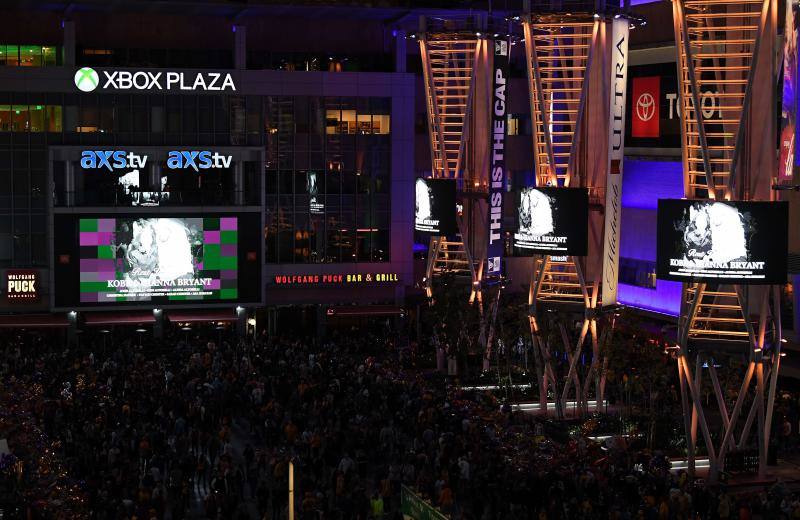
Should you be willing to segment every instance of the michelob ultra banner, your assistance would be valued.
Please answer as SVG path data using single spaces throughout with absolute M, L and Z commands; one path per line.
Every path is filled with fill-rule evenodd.
M 501 266 L 504 246 L 502 225 L 503 213 L 503 200 L 506 189 L 506 172 L 505 147 L 507 136 L 507 87 L 510 47 L 508 40 L 494 40 L 493 79 L 493 87 L 491 99 L 490 153 L 489 192 L 489 213 L 487 251 L 487 276 L 499 276 L 501 272 Z
M 626 92 L 627 81 L 629 21 L 623 18 L 611 20 L 611 61 L 608 163 L 606 186 L 602 292 L 602 306 L 608 306 L 617 304 L 617 289 L 619 265 L 619 254 L 621 210 L 622 168 L 624 149 Z

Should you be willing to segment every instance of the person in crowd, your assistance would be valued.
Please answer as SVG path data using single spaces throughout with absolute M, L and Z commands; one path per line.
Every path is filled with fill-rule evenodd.
M 798 495 L 768 489 L 761 498 L 739 497 L 693 485 L 684 472 L 671 472 L 662 455 L 636 452 L 621 442 L 611 444 L 607 452 L 578 435 L 557 441 L 548 435 L 547 419 L 501 406 L 490 392 L 462 390 L 422 371 L 404 371 L 390 336 L 351 331 L 317 342 L 294 336 L 261 337 L 217 343 L 201 336 L 166 339 L 168 347 L 140 346 L 137 337 L 123 338 L 111 348 L 97 350 L 89 340 L 69 347 L 40 341 L 24 345 L 12 338 L 6 346 L 1 377 L 30 386 L 40 385 L 41 393 L 27 405 L 44 434 L 57 442 L 59 458 L 86 495 L 87 517 L 115 519 L 149 518 L 286 519 L 290 468 L 293 473 L 295 508 L 298 520 L 398 519 L 402 494 L 411 490 L 453 519 L 477 520 L 629 518 L 800 518 Z

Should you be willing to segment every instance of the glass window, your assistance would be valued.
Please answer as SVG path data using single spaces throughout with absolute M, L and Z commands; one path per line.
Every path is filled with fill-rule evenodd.
M 42 60 L 44 66 L 54 66 L 58 65 L 58 53 L 56 47 L 52 47 L 44 46 L 42 49 Z
M 196 96 L 181 96 L 183 99 L 183 103 L 182 107 L 183 111 L 182 117 L 183 127 L 182 129 L 183 133 L 196 133 L 198 130 L 198 101 Z
M 0 233 L 0 262 L 4 265 L 10 265 L 12 260 L 13 242 L 13 235 L 10 233 Z
M 43 65 L 42 54 L 42 47 L 40 46 L 25 45 L 20 47 L 20 66 L 33 67 L 40 67 Z
M 30 123 L 28 107 L 27 105 L 13 105 L 11 113 L 12 123 L 12 131 L 19 132 L 29 131 L 30 127 Z
M 390 144 L 388 139 L 391 107 L 389 98 L 365 98 L 265 97 L 263 120 L 265 130 L 267 165 L 265 188 L 267 199 L 277 202 L 277 212 L 269 210 L 266 243 L 277 252 L 267 255 L 267 262 L 325 262 L 388 261 L 390 240 L 389 198 Z M 317 195 L 313 204 L 308 192 L 308 176 L 315 173 Z M 281 224 L 286 224 L 289 230 L 279 231 Z
M 165 106 L 166 104 L 166 131 L 169 133 L 179 134 L 181 131 L 181 96 L 167 96 Z
M 23 234 L 19 234 L 15 233 L 14 238 L 14 261 L 15 265 L 25 265 L 30 263 L 31 259 L 30 239 L 30 235 L 27 231 Z M 17 217 L 15 220 L 19 220 Z
M 6 66 L 19 66 L 19 47 L 15 45 L 6 45 L 4 53 Z
M 0 131 L 6 132 L 10 132 L 12 129 L 12 114 L 11 105 L 0 105 Z
M 77 132 L 82 133 L 90 133 L 99 131 L 100 119 L 100 113 L 99 108 L 95 105 L 84 105 L 80 107 L 79 120 L 77 128 Z
M 58 105 L 47 105 L 45 108 L 46 126 L 46 131 L 51 132 L 62 132 L 63 128 L 62 119 L 62 107 Z
M 62 107 L 57 105 L 51 105 L 34 104 L 30 105 L 0 105 L 0 132 L 62 132 Z
M 656 267 L 655 262 L 624 257 L 620 257 L 619 280 L 620 283 L 651 289 L 656 289 Z
M 19 66 L 30 67 L 57 66 L 61 64 L 61 47 L 36 45 L 8 45 L 4 44 L 0 46 L 0 66 Z
M 30 123 L 30 132 L 41 132 L 45 131 L 45 107 L 42 105 L 29 105 Z

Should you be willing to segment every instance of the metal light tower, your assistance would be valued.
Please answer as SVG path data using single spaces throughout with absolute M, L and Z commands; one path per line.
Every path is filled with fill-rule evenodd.
M 777 166 L 775 154 L 776 136 L 774 85 L 774 50 L 777 22 L 776 0 L 672 0 L 682 120 L 682 141 L 685 194 L 687 198 L 727 200 L 771 200 L 770 185 Z M 715 482 L 723 468 L 726 454 L 734 449 L 747 447 L 755 422 L 759 457 L 759 475 L 764 476 L 781 347 L 780 297 L 778 286 L 755 286 L 702 283 L 684 283 L 678 338 L 677 359 L 688 451 L 689 472 L 694 473 L 698 426 L 702 434 L 710 465 L 709 482 Z M 743 377 L 733 408 L 729 412 L 714 364 L 715 357 L 730 354 L 746 357 Z M 715 444 L 699 390 L 706 370 L 713 386 L 717 408 L 722 420 L 721 433 Z M 711 120 L 702 108 L 703 96 L 713 92 L 718 100 L 719 117 Z
M 485 30 L 486 18 L 473 18 L 440 20 L 424 18 L 420 18 L 420 31 L 416 36 L 419 40 L 428 116 L 429 141 L 431 154 L 431 169 L 433 178 L 456 179 L 459 192 L 485 193 L 486 187 L 485 168 L 479 168 L 479 155 L 488 143 L 487 125 L 476 112 L 474 99 L 488 71 L 487 56 L 487 41 L 481 32 Z M 449 239 L 443 236 L 430 237 L 425 286 L 428 297 L 432 296 L 433 278 L 447 272 L 468 280 L 471 287 L 469 301 L 481 298 L 480 285 L 486 253 L 482 242 L 484 233 L 476 233 L 475 227 L 485 220 L 486 203 L 478 198 L 467 197 L 463 201 L 462 210 L 457 217 L 459 236 Z
M 600 298 L 601 278 L 607 278 L 608 289 L 615 289 L 618 263 L 620 178 L 624 130 L 625 82 L 627 78 L 627 42 L 629 23 L 616 6 L 607 8 L 594 3 L 574 2 L 565 5 L 549 2 L 535 2 L 523 19 L 531 107 L 536 178 L 537 186 L 584 187 L 590 192 L 589 254 L 585 257 L 541 255 L 534 259 L 529 294 L 529 321 L 540 384 L 540 409 L 546 411 L 548 390 L 553 389 L 559 414 L 574 388 L 577 413 L 588 411 L 590 386 L 594 386 L 596 409 L 600 409 L 604 400 L 606 362 L 601 357 L 601 346 L 610 327 L 598 334 L 599 305 L 616 305 L 615 290 L 602 303 Z M 569 369 L 561 390 L 554 369 L 551 346 L 542 333 L 541 321 L 545 312 L 558 312 L 570 318 L 556 320 L 560 340 L 557 349 L 567 353 Z M 591 363 L 582 381 L 577 367 L 586 344 L 591 344 Z

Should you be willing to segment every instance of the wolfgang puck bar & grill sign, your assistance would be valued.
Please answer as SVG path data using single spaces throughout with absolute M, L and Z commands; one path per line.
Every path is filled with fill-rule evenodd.
M 292 286 L 328 285 L 361 284 L 398 282 L 399 278 L 397 273 L 350 273 L 348 274 L 279 275 L 272 276 L 275 285 Z
M 6 273 L 6 297 L 9 303 L 37 301 L 39 297 L 39 273 L 35 270 L 8 270 Z

